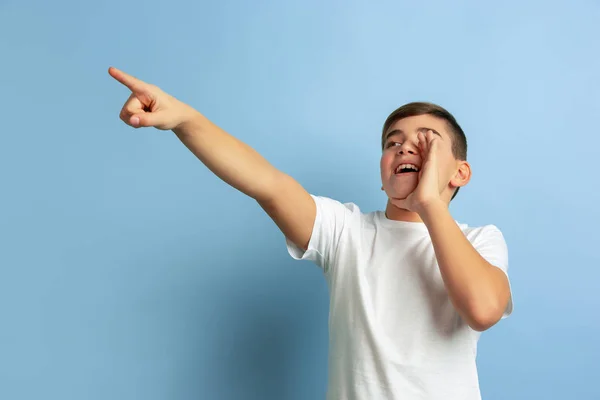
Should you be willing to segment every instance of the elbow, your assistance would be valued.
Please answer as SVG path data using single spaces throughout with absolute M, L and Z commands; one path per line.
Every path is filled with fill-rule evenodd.
M 505 284 L 501 290 L 495 290 L 489 289 L 483 292 L 478 293 L 477 296 L 472 296 L 466 303 L 464 311 L 466 321 L 473 330 L 481 332 L 489 329 L 500 321 L 508 307 L 511 294 L 507 284 Z
M 496 324 L 502 317 L 504 310 L 505 309 L 498 304 L 492 304 L 494 305 L 489 305 L 474 307 L 468 312 L 467 321 L 468 325 L 474 330 L 480 332 L 486 331 Z
M 479 332 L 483 332 L 489 329 L 497 323 L 498 319 L 487 318 L 485 319 L 471 319 L 469 322 L 469 326 L 475 331 Z

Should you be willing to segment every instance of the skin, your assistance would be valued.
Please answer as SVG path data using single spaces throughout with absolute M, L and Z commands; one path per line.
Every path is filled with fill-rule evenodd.
M 419 211 L 424 201 L 440 198 L 449 204 L 451 198 L 456 188 L 467 184 L 470 179 L 471 173 L 470 165 L 465 161 L 456 160 L 452 153 L 452 139 L 445 121 L 429 115 L 420 115 L 402 119 L 390 125 L 386 133 L 387 139 L 384 143 L 380 164 L 382 187 L 389 199 L 386 209 L 386 214 L 390 219 L 410 221 L 421 221 Z M 394 173 L 396 166 L 406 163 L 414 164 L 421 170 L 417 173 L 399 174 Z
M 508 282 L 504 273 L 484 260 L 466 238 L 449 213 L 448 206 L 455 188 L 467 184 L 471 175 L 469 163 L 454 159 L 451 149 L 452 140 L 445 122 L 428 115 L 404 118 L 394 123 L 387 132 L 391 133 L 380 160 L 382 187 L 388 197 L 386 216 L 390 219 L 425 223 L 429 231 L 441 273 L 451 301 L 464 320 L 475 330 L 482 331 L 492 326 L 500 319 L 509 299 Z M 275 168 L 252 148 L 221 129 L 196 110 L 153 85 L 140 80 L 111 66 L 108 73 L 129 90 L 131 94 L 121 109 L 120 117 L 124 123 L 134 128 L 149 127 L 173 131 L 186 147 L 208 168 L 218 177 L 241 192 L 256 200 L 288 239 L 301 248 L 307 250 L 316 216 L 316 206 L 310 194 L 293 178 Z M 399 162 L 410 162 L 420 167 L 420 172 L 400 176 L 393 173 Z
M 389 197 L 385 215 L 391 219 L 424 223 L 430 234 L 441 274 L 452 303 L 465 321 L 475 330 L 482 331 L 488 329 L 500 320 L 509 300 L 510 293 L 507 277 L 502 271 L 489 263 L 479 254 L 462 232 L 450 214 L 448 206 L 456 188 L 466 185 L 471 178 L 471 168 L 467 162 L 455 158 L 452 152 L 452 137 L 445 121 L 429 115 L 404 118 L 392 124 L 386 133 L 389 137 L 385 143 L 380 162 L 382 187 Z M 420 172 L 399 175 L 394 173 L 396 165 L 410 163 L 420 166 Z

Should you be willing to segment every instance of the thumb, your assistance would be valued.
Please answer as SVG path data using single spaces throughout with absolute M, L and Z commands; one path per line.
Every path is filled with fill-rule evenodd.
M 143 127 L 154 127 L 158 125 L 161 125 L 162 121 L 162 112 L 144 112 L 135 114 L 130 117 L 130 123 L 134 128 Z

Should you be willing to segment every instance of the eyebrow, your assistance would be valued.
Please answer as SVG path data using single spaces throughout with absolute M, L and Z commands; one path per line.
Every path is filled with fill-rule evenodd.
M 394 129 L 387 134 L 385 138 L 384 143 L 388 141 L 390 137 L 396 135 L 401 134 L 405 135 L 405 132 L 400 129 Z M 440 137 L 442 137 L 442 135 L 434 129 L 426 127 L 420 127 L 416 129 L 417 132 L 425 134 L 427 131 L 431 130 L 432 132 Z

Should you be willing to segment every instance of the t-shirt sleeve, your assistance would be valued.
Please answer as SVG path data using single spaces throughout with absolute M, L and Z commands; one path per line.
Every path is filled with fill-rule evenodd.
M 354 205 L 350 203 L 344 204 L 335 200 L 325 197 L 311 195 L 315 202 L 316 206 L 316 216 L 307 250 L 305 251 L 286 238 L 286 244 L 288 252 L 293 259 L 300 260 L 307 260 L 313 262 L 327 272 L 333 263 L 338 245 L 354 209 Z
M 485 227 L 484 226 L 482 233 L 475 239 L 474 246 L 475 248 L 486 261 L 498 268 L 506 274 L 508 281 L 510 293 L 510 297 L 505 310 L 501 319 L 508 317 L 513 312 L 513 297 L 512 290 L 508 273 L 508 248 L 504 237 L 501 231 L 494 225 L 490 225 Z

